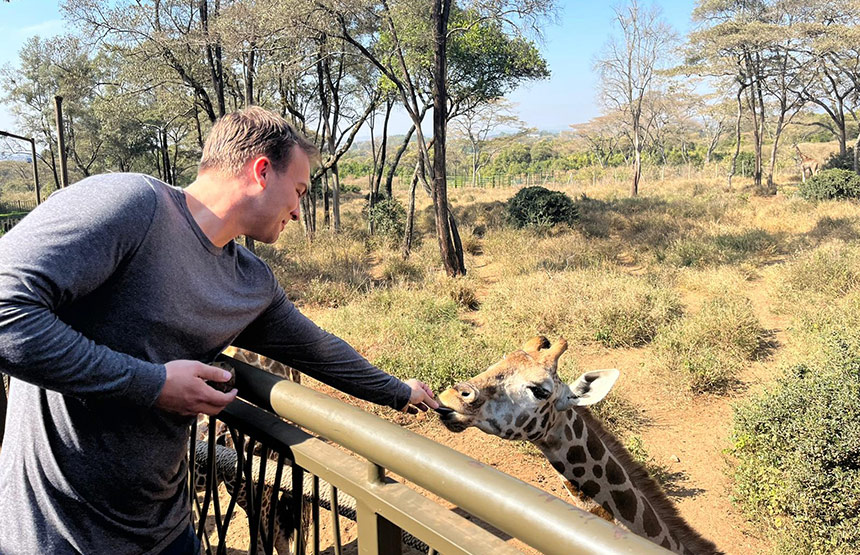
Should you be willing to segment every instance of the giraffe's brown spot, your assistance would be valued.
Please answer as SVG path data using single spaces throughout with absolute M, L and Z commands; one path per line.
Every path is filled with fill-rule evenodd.
M 528 433 L 532 432 L 534 428 L 537 423 L 537 417 L 535 417 L 526 425 L 525 430 Z
M 507 425 L 511 425 L 513 421 L 513 413 L 511 412 L 506 412 L 503 416 L 504 420 Z
M 661 546 L 669 550 L 671 550 L 671 544 L 668 538 L 664 538 L 663 543 L 662 541 Z
M 579 418 L 575 418 L 573 424 L 573 430 L 577 438 L 581 438 L 584 426 L 583 421 Z
M 529 417 L 528 413 L 522 412 L 517 418 L 515 422 L 515 426 L 520 429 L 526 422 Z
M 563 474 L 565 470 L 565 466 L 562 462 L 558 461 L 550 461 L 550 462 L 553 467 L 558 473 Z
M 602 460 L 605 453 L 605 447 L 597 435 L 592 433 L 587 439 L 586 444 L 589 452 L 593 459 L 597 461 Z
M 594 476 L 598 479 L 602 477 L 603 473 L 603 469 L 601 465 L 596 465 L 592 468 L 592 472 Z
M 571 428 L 570 425 L 566 425 L 564 429 L 565 436 L 568 441 L 572 441 L 573 437 L 573 433 Z
M 638 507 L 638 502 L 637 497 L 633 491 L 628 489 L 629 490 L 615 490 L 611 491 L 612 498 L 615 503 L 618 514 L 628 522 L 633 522 L 637 513 Z
M 534 432 L 530 434 L 527 436 L 530 441 L 534 441 L 540 438 L 543 434 L 543 430 L 539 428 Z
M 589 480 L 582 485 L 581 489 L 584 494 L 590 498 L 594 498 L 598 494 L 600 490 L 600 486 L 595 481 Z
M 643 517 L 643 527 L 646 534 L 650 537 L 656 537 L 662 532 L 662 528 L 650 504 L 644 502 Z
M 611 456 L 606 463 L 606 472 L 609 483 L 615 485 L 619 485 L 626 482 L 626 477 L 622 469 Z
M 575 477 L 580 477 L 584 476 L 585 472 L 585 468 L 581 466 L 578 466 L 573 468 L 572 473 Z
M 571 447 L 570 447 L 567 453 L 567 459 L 570 463 L 575 464 L 581 464 L 586 462 L 586 454 L 584 448 L 581 446 L 576 445 Z
M 542 429 L 544 429 L 545 428 L 549 418 L 549 413 L 548 413 L 544 415 L 542 419 L 539 427 Z

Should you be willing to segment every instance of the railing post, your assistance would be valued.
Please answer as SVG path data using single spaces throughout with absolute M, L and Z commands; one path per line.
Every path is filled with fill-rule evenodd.
M 39 179 L 38 172 L 38 161 L 36 155 L 35 141 L 31 138 L 29 140 L 31 147 L 31 155 L 33 170 L 33 177 L 35 185 L 36 199 L 36 203 L 38 206 L 41 202 L 41 195 Z
M 67 159 L 65 147 L 64 130 L 62 110 L 62 106 L 63 96 L 54 96 L 58 147 L 59 154 L 61 186 L 64 188 L 68 186 L 68 182 Z
M 376 513 L 371 506 L 361 499 L 356 499 L 356 513 L 358 529 L 358 549 L 359 555 L 401 555 L 401 529 Z M 385 469 L 379 465 L 368 461 L 368 482 L 371 487 L 384 485 Z

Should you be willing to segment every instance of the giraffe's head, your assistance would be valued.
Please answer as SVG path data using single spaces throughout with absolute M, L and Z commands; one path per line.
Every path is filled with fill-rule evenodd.
M 561 338 L 552 344 L 544 337 L 540 336 L 529 340 L 521 349 L 511 353 L 482 373 L 468 381 L 460 383 L 445 391 L 439 397 L 440 403 L 452 411 L 442 416 L 442 422 L 450 431 L 459 432 L 470 426 L 476 427 L 487 433 L 507 439 L 536 441 L 542 438 L 555 420 L 554 415 L 574 407 L 593 404 L 603 399 L 614 384 L 618 376 L 618 370 L 600 370 L 585 373 L 571 384 L 564 383 L 557 374 L 558 359 L 567 348 L 566 340 Z

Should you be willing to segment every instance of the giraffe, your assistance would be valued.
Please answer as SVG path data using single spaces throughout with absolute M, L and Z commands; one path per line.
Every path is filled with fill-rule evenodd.
M 577 505 L 597 515 L 612 521 L 676 553 L 687 554 L 718 553 L 715 545 L 702 537 L 686 523 L 660 488 L 617 440 L 583 407 L 603 400 L 619 376 L 618 370 L 600 370 L 587 372 L 569 386 L 560 380 L 557 373 L 558 359 L 567 348 L 567 342 L 562 337 L 552 345 L 545 337 L 538 336 L 467 382 L 456 384 L 439 395 L 442 422 L 450 431 L 460 432 L 471 426 L 505 439 L 530 441 L 539 448 L 562 478 L 563 483 Z
M 298 371 L 286 365 L 275 360 L 243 349 L 239 349 L 231 345 L 226 348 L 222 353 L 235 359 L 260 368 L 275 375 L 280 376 L 298 383 L 301 381 L 301 373 Z
M 802 153 L 797 144 L 793 144 L 800 159 L 802 178 L 802 182 L 805 183 L 807 172 L 808 170 L 811 178 L 819 171 L 819 162 L 815 159 L 805 155 Z
M 275 485 L 276 469 L 273 465 L 268 465 L 263 479 L 264 483 L 260 505 L 260 516 L 259 521 L 261 529 L 257 537 L 257 553 L 265 553 L 264 537 L 273 536 L 272 542 L 274 550 L 280 555 L 288 555 L 293 552 L 290 547 L 290 540 L 292 536 L 292 521 L 290 507 L 292 496 L 290 491 L 285 489 L 289 481 L 289 473 L 282 474 L 281 484 Z M 221 445 L 215 445 L 214 478 L 213 490 L 217 492 L 219 484 L 223 483 L 228 494 L 235 497 L 237 505 L 247 514 L 251 514 L 246 486 L 247 482 L 244 476 L 237 478 L 237 464 L 238 456 L 235 450 Z M 207 441 L 197 440 L 196 444 L 193 475 L 194 492 L 205 492 L 210 468 L 209 459 L 209 449 Z M 258 456 L 251 461 L 252 483 L 256 483 L 260 479 L 259 472 L 260 465 Z M 274 487 L 280 490 L 274 510 L 273 529 L 269 530 L 270 515 L 273 509 L 272 502 Z M 307 532 L 306 521 L 302 529 Z
M 260 501 L 260 524 L 266 536 L 274 533 L 273 546 L 278 555 L 289 555 L 295 551 L 290 545 L 292 537 L 291 503 L 293 494 L 289 467 L 285 467 L 280 479 L 280 483 L 276 483 L 277 475 L 276 464 L 267 464 L 263 481 L 263 493 Z M 228 494 L 236 497 L 236 504 L 248 514 L 250 510 L 246 487 L 247 482 L 243 474 L 237 481 L 238 455 L 235 450 L 221 445 L 214 445 L 214 491 L 223 483 Z M 336 497 L 332 493 L 333 489 L 320 482 L 316 501 L 321 508 L 331 511 L 334 503 L 339 515 L 355 522 L 357 518 L 355 498 L 340 490 Z M 205 491 L 210 467 L 208 442 L 198 440 L 196 444 L 193 482 L 196 493 Z M 303 473 L 303 500 L 304 506 L 302 518 L 303 545 L 308 546 L 307 534 L 311 516 L 310 506 L 314 501 L 314 476 L 309 473 Z M 401 534 L 403 544 L 420 552 L 429 552 L 428 545 L 404 530 Z M 256 456 L 251 459 L 252 483 L 256 484 L 259 479 L 260 459 Z M 263 536 L 259 533 L 257 543 L 257 553 L 265 553 Z M 277 493 L 278 502 L 272 505 L 273 493 Z M 268 524 L 271 519 L 274 526 L 270 532 Z M 274 519 L 270 518 L 271 510 L 275 511 Z M 237 483 L 240 488 L 233 493 Z
M 222 354 L 251 365 L 273 374 L 290 380 L 296 383 L 301 383 L 301 372 L 275 360 L 247 350 L 237 348 L 231 345 L 223 350 Z M 205 439 L 209 432 L 209 416 L 201 414 L 197 418 L 197 439 L 201 440 Z M 217 441 L 231 446 L 230 438 L 224 423 L 218 421 L 216 432 Z M 227 363 L 214 362 L 213 365 L 229 370 L 232 370 Z

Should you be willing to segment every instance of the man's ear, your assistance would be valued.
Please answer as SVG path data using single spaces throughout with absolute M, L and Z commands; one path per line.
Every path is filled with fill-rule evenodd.
M 607 369 L 587 372 L 582 375 L 574 382 L 565 386 L 561 395 L 555 403 L 556 411 L 564 411 L 574 406 L 585 406 L 594 404 L 602 400 L 608 393 L 614 385 L 620 374 L 617 369 Z
M 266 181 L 271 170 L 271 161 L 265 156 L 259 156 L 252 159 L 250 163 L 250 170 L 253 181 L 258 184 L 264 190 L 266 186 Z

